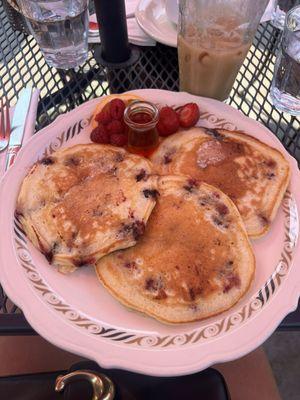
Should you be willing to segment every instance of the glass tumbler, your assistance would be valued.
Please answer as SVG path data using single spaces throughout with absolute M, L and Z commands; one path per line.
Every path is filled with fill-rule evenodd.
M 300 5 L 300 0 L 275 0 L 274 9 L 272 15 L 272 24 L 279 29 L 283 30 L 286 14 L 289 10 L 295 6 Z
M 251 45 L 259 22 L 269 0 L 179 0 L 178 48 L 180 83 L 180 90 L 197 95 L 223 100 L 227 99 L 239 69 Z
M 281 47 L 277 56 L 272 84 L 270 93 L 272 101 L 276 108 L 296 116 L 300 114 L 300 6 L 297 6 L 289 11 L 286 16 L 283 34 L 282 38 Z
M 25 17 L 29 29 L 31 33 L 35 38 L 41 49 L 48 64 L 54 67 L 64 69 L 74 68 L 80 65 L 86 60 L 88 53 L 88 26 L 89 22 L 88 11 L 88 0 L 17 0 L 20 10 Z

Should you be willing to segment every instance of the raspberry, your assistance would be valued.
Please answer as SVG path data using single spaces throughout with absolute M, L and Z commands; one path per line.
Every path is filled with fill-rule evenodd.
M 197 104 L 195 103 L 188 103 L 178 109 L 177 111 L 179 119 L 180 126 L 184 127 L 185 128 L 189 128 L 195 125 L 197 122 L 200 116 L 199 108 Z
M 159 120 L 157 125 L 157 129 L 161 137 L 162 136 L 168 136 L 178 131 L 179 125 L 179 119 L 177 113 L 170 107 L 166 106 L 161 109 L 159 115 Z
M 95 118 L 96 121 L 101 123 L 105 125 L 112 121 L 112 118 L 110 112 L 110 103 L 107 103 L 103 108 L 100 113 L 97 114 Z
M 126 136 L 128 138 L 129 127 L 127 125 L 124 121 L 120 121 L 122 125 L 122 130 L 123 128 L 122 134 Z
M 126 107 L 124 102 L 120 99 L 116 98 L 116 99 L 111 100 L 109 104 L 110 104 L 110 114 L 112 119 L 115 120 L 123 120 L 124 111 Z
M 126 145 L 127 143 L 127 139 L 126 135 L 122 134 L 112 134 L 110 137 L 110 143 L 113 145 L 121 147 Z
M 106 125 L 106 129 L 109 135 L 118 134 L 118 135 L 123 134 L 124 134 L 125 129 L 124 128 L 124 123 L 118 120 L 113 120 Z
M 110 138 L 108 133 L 106 130 L 104 125 L 103 124 L 99 124 L 97 128 L 94 129 L 91 133 L 90 137 L 91 141 L 97 143 L 106 144 L 110 143 Z

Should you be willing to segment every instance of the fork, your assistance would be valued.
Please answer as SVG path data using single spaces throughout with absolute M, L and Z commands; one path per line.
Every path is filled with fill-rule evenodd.
M 11 131 L 10 120 L 9 112 L 9 108 L 10 107 L 6 106 L 8 103 L 6 97 L 5 100 L 5 105 L 3 103 L 3 98 L 1 98 L 0 103 L 1 108 L 0 113 L 0 152 L 6 149 L 8 145 Z

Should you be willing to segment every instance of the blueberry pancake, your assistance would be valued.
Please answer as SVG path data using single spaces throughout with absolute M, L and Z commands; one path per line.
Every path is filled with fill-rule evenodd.
M 103 256 L 115 250 L 133 246 L 144 231 L 145 225 L 156 201 L 156 177 L 151 175 L 152 171 L 151 163 L 147 160 L 129 153 L 122 149 L 107 145 L 87 144 L 72 147 L 58 151 L 34 164 L 23 181 L 17 202 L 16 212 L 29 239 L 47 258 L 50 263 L 59 267 L 60 272 L 71 272 L 77 267 L 94 264 Z
M 239 212 L 231 200 L 221 191 L 207 184 L 182 176 L 165 176 L 160 178 L 158 184 L 157 203 L 149 219 L 144 233 L 135 246 L 124 250 L 117 251 L 101 259 L 96 266 L 97 275 L 105 287 L 121 302 L 127 306 L 145 313 L 161 321 L 171 323 L 180 323 L 198 320 L 220 313 L 234 305 L 248 289 L 254 276 L 255 266 L 255 258 Z
M 279 151 L 244 133 L 225 130 L 195 128 L 187 131 L 177 133 L 164 140 L 152 157 L 152 161 L 156 166 L 158 172 L 162 174 L 184 174 L 217 187 L 230 197 L 237 207 L 244 221 L 248 235 L 253 238 L 260 237 L 267 232 L 281 202 L 289 182 L 290 176 L 290 169 L 288 163 Z

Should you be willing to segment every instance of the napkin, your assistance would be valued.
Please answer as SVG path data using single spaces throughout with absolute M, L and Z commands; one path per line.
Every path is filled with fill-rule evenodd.
M 129 18 L 130 18 L 134 17 L 135 13 L 135 9 L 137 8 L 139 1 L 140 0 L 125 0 L 126 17 Z
M 275 0 L 270 0 L 268 4 L 262 17 L 261 22 L 265 22 L 271 20 L 272 18 L 273 11 L 275 7 Z
M 26 120 L 24 133 L 22 145 L 23 146 L 35 132 L 35 127 L 36 117 L 40 91 L 37 89 L 32 89 L 30 104 Z M 2 176 L 5 172 L 5 167 L 6 151 L 2 151 L 1 153 L 0 151 L 0 179 Z M 10 107 L 10 121 L 12 121 L 14 111 L 14 107 Z

